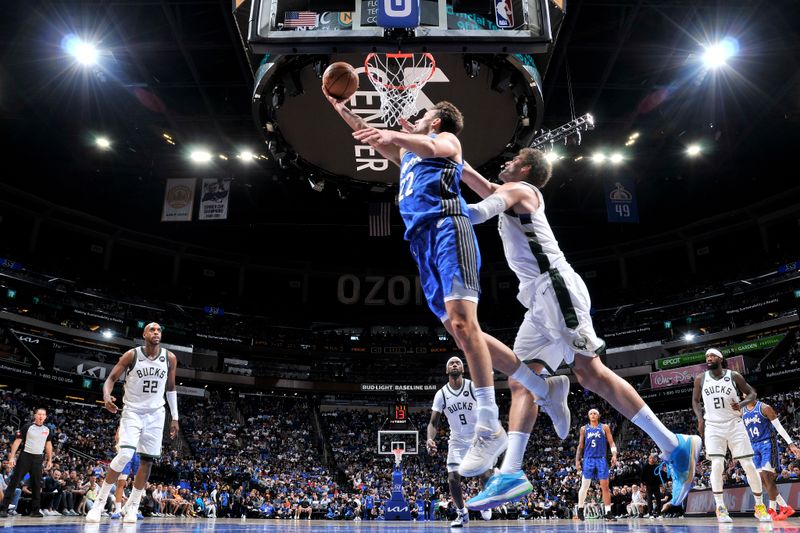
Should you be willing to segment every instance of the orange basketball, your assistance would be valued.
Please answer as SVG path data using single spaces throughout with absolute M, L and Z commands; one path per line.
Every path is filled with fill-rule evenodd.
M 322 82 L 328 93 L 333 97 L 340 100 L 349 99 L 358 88 L 359 82 L 358 75 L 353 67 L 349 64 L 345 62 L 335 62 L 328 66 L 323 75 Z

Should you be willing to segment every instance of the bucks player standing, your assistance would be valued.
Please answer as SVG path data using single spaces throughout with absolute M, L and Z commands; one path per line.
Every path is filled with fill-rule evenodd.
M 179 431 L 176 388 L 175 383 L 177 361 L 175 355 L 160 346 L 161 328 L 158 323 L 149 323 L 143 330 L 144 346 L 126 351 L 111 371 L 103 387 L 104 407 L 113 414 L 117 412 L 116 398 L 112 395 L 114 384 L 127 371 L 123 399 L 124 406 L 119 428 L 118 452 L 110 464 L 103 484 L 97 497 L 95 505 L 86 517 L 86 522 L 98 522 L 111 489 L 118 479 L 122 470 L 137 452 L 141 462 L 134 481 L 133 489 L 124 508 L 124 522 L 136 522 L 139 503 L 148 480 L 154 459 L 160 457 L 165 419 L 165 391 L 172 418 L 169 436 L 174 439 Z
M 446 373 L 449 378 L 448 383 L 438 390 L 433 401 L 431 418 L 427 427 L 427 449 L 429 454 L 435 454 L 437 450 L 436 439 L 438 425 L 443 412 L 447 418 L 450 429 L 447 460 L 448 482 L 450 492 L 457 509 L 457 518 L 451 523 L 451 527 L 461 527 L 468 522 L 468 511 L 464 504 L 461 480 L 458 469 L 474 437 L 477 420 L 477 402 L 471 380 L 463 378 L 464 368 L 461 359 L 454 356 L 449 359 L 446 365 Z M 491 519 L 491 510 L 481 512 L 485 519 Z M 490 469 L 484 477 L 488 477 Z
M 705 438 L 706 456 L 711 459 L 711 483 L 715 501 L 718 522 L 731 522 L 723 497 L 723 474 L 726 451 L 730 449 L 733 459 L 738 461 L 744 470 L 755 500 L 755 517 L 761 522 L 771 522 L 771 517 L 767 512 L 762 500 L 762 483 L 753 460 L 754 452 L 747 434 L 742 418 L 741 406 L 754 402 L 756 398 L 756 393 L 738 372 L 723 368 L 723 357 L 720 351 L 712 348 L 706 351 L 707 371 L 695 377 L 693 393 L 693 408 L 698 421 L 698 433 Z

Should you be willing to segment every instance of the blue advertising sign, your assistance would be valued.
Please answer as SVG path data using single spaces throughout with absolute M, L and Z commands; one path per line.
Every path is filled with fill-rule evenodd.
M 385 28 L 415 28 L 419 26 L 420 22 L 420 11 L 419 0 L 378 0 L 378 25 Z

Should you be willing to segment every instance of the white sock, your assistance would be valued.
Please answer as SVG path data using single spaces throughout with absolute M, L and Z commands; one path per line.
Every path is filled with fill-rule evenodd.
M 109 484 L 104 480 L 102 484 L 99 492 L 95 501 L 101 509 L 101 513 L 103 507 L 102 502 L 106 502 L 112 488 L 116 484 Z
M 610 513 L 611 511 L 611 505 L 604 505 L 604 508 L 606 513 Z
M 635 424 L 654 440 L 663 453 L 670 454 L 678 445 L 678 441 L 677 437 L 673 432 L 666 428 L 653 412 L 649 406 L 645 405 L 640 410 L 630 421 Z
M 134 487 L 131 492 L 128 501 L 126 505 L 127 512 L 138 513 L 139 504 L 140 504 L 141 497 L 144 491 L 143 489 L 138 489 Z
M 500 471 L 504 474 L 511 474 L 521 470 L 524 455 L 530 435 L 527 433 L 513 431 L 508 433 L 508 445 Z
M 546 398 L 548 391 L 547 383 L 544 378 L 531 370 L 525 363 L 521 363 L 518 368 L 509 378 L 517 381 L 527 389 L 541 399 Z
M 724 502 L 723 493 L 714 493 L 714 498 L 716 506 L 719 507 L 725 508 L 726 507 Z
M 115 501 L 115 512 L 118 513 L 120 512 L 122 505 L 123 504 L 119 501 Z
M 777 497 L 776 500 L 777 504 L 781 506 L 782 507 L 786 507 L 787 505 L 786 501 L 785 500 L 780 493 Z
M 500 427 L 499 420 L 499 410 L 495 401 L 495 386 L 488 387 L 478 387 L 474 388 L 474 392 L 478 405 L 478 424 L 488 427 L 495 433 Z
M 763 498 L 762 494 L 755 495 L 754 493 L 754 505 L 763 505 Z
M 769 500 L 769 508 L 770 508 L 777 511 L 778 509 L 778 505 L 776 501 L 774 500 Z

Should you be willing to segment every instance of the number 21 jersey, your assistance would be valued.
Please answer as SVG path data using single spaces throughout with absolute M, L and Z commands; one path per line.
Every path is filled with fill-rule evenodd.
M 732 403 L 740 401 L 739 393 L 735 384 L 730 370 L 726 370 L 724 374 L 718 379 L 713 378 L 709 370 L 705 372 L 702 384 L 702 395 L 704 406 L 704 421 L 714 423 L 723 423 L 742 418 L 742 412 L 732 409 Z

